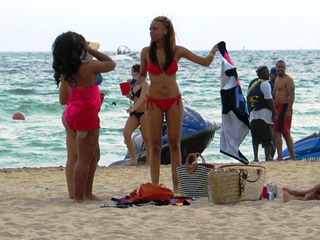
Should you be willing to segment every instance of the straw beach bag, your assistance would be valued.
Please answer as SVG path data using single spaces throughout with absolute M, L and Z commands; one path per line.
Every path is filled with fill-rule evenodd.
M 247 178 L 245 184 L 244 192 L 242 197 L 241 200 L 260 200 L 263 188 L 265 181 L 266 173 L 266 169 L 264 166 L 256 165 L 249 165 L 233 164 L 229 164 L 231 165 L 226 165 L 220 166 L 220 169 L 231 170 L 243 170 L 247 172 Z
M 204 157 L 199 153 L 190 153 L 186 159 L 185 165 L 181 165 L 177 167 L 177 172 L 179 184 L 180 192 L 181 193 L 189 197 L 208 197 L 208 183 L 207 176 L 208 172 L 214 169 L 214 164 L 206 164 Z M 202 163 L 198 163 L 197 158 L 199 157 L 202 159 Z
M 246 173 L 244 170 L 222 169 L 218 168 L 215 170 L 213 170 L 208 173 L 208 181 L 210 188 L 212 196 L 213 202 L 219 204 L 235 204 L 241 201 L 241 198 L 243 194 L 245 181 L 246 177 Z

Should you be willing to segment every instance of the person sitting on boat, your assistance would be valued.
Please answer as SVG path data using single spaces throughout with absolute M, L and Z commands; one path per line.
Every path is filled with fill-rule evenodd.
M 148 82 L 144 81 L 138 84 L 135 83 L 139 74 L 140 68 L 140 64 L 132 65 L 131 72 L 132 78 L 131 82 L 131 86 L 130 94 L 126 96 L 131 99 L 135 103 L 131 107 L 126 110 L 130 114 L 124 126 L 123 131 L 124 140 L 131 158 L 129 164 L 130 165 L 138 165 L 138 160 L 136 154 L 136 152 L 132 138 L 133 133 L 140 125 L 140 129 L 146 151 L 146 165 L 149 166 L 149 139 L 147 125 L 147 121 L 145 113 L 145 101 L 149 86 Z

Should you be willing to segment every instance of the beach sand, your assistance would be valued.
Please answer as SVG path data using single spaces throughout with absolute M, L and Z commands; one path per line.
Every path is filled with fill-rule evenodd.
M 319 201 L 292 201 L 283 203 L 281 187 L 300 188 L 308 188 L 319 182 L 320 162 L 284 161 L 286 162 L 266 162 L 258 163 L 266 167 L 266 182 L 271 182 L 279 187 L 279 197 L 274 200 L 244 201 L 234 205 L 220 205 L 209 202 L 207 198 L 198 198 L 199 202 L 194 203 L 189 206 L 136 206 L 124 209 L 115 207 L 101 208 L 105 203 L 115 206 L 110 197 L 127 195 L 141 184 L 150 181 L 149 170 L 145 167 L 98 167 L 95 179 L 94 192 L 104 201 L 94 202 L 74 203 L 68 198 L 63 167 L 45 168 L 0 169 L 0 212 L 1 216 L 0 225 L 0 239 L 151 239 L 264 239 L 320 239 L 319 232 Z M 168 187 L 172 188 L 170 166 L 161 166 L 161 182 Z

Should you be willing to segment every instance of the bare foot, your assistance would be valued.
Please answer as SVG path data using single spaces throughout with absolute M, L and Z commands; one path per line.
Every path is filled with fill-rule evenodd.
M 138 160 L 136 159 L 131 159 L 130 162 L 131 167 L 132 166 L 136 166 L 138 164 Z
M 180 194 L 180 192 L 179 187 L 173 187 L 173 190 L 174 194 Z
M 284 202 L 288 202 L 295 199 L 292 198 L 292 195 L 287 191 L 283 189 L 283 200 Z
M 138 161 L 136 160 L 129 159 L 131 160 L 123 164 L 123 166 L 136 166 L 138 163 Z
M 84 199 L 85 197 L 85 200 L 90 201 L 102 201 L 102 199 L 98 198 L 96 195 L 93 194 L 89 195 L 85 195 Z
M 283 188 L 283 198 L 284 202 L 288 202 L 292 200 L 304 200 L 304 196 L 297 196 L 292 194 L 285 189 L 287 188 Z
M 284 187 L 283 186 L 283 191 L 285 191 L 292 195 L 299 197 L 304 197 L 305 195 L 305 193 L 300 191 L 294 190 Z
M 74 199 L 73 202 L 76 203 L 83 203 L 84 201 L 84 199 Z

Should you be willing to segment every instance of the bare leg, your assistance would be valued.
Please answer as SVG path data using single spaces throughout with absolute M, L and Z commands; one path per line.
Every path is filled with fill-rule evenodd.
M 180 193 L 178 181 L 177 171 L 177 167 L 181 165 L 182 161 L 181 150 L 181 133 L 183 117 L 183 105 L 181 99 L 180 102 L 179 107 L 176 103 L 170 107 L 166 114 L 167 125 L 168 129 L 168 140 L 170 152 L 171 166 L 173 186 L 173 192 L 176 193 Z
M 320 183 L 315 186 L 309 189 L 305 190 L 294 190 L 287 188 L 284 187 L 283 190 L 283 196 L 284 202 L 286 202 L 292 200 L 319 200 L 320 187 Z
M 147 119 L 146 114 L 145 114 L 141 116 L 140 121 L 141 133 L 143 138 L 146 154 L 146 166 L 149 167 L 150 165 L 150 139 L 148 127 L 147 123 Z
M 300 197 L 304 197 L 306 193 L 308 193 L 306 190 L 304 191 L 295 190 L 284 187 L 283 190 L 284 191 L 288 192 L 289 194 Z
M 135 129 L 139 126 L 139 122 L 137 118 L 133 116 L 129 116 L 123 129 L 123 134 L 125 143 L 129 152 L 131 159 L 129 165 L 137 165 L 137 160 L 136 153 L 133 141 L 132 140 L 132 135 Z
M 293 141 L 291 135 L 285 136 L 284 134 L 284 138 L 286 142 L 286 144 L 290 154 L 290 160 L 296 160 L 294 152 L 294 148 L 293 145 L 294 147 Z
M 149 133 L 150 141 L 150 168 L 151 182 L 156 185 L 159 185 L 160 175 L 161 150 L 162 148 L 162 139 L 163 115 L 162 111 L 154 104 L 147 103 L 149 104 L 148 109 L 146 113 L 147 115 L 147 124 Z
M 284 187 L 283 190 L 288 192 L 294 195 L 300 196 L 304 196 L 309 193 L 314 192 L 320 192 L 320 183 L 318 184 L 313 187 L 306 190 L 295 190 Z
M 80 202 L 84 201 L 84 196 L 86 185 L 87 180 L 89 173 L 90 165 L 93 160 L 96 150 L 98 143 L 99 129 L 95 129 L 97 130 L 89 131 L 84 138 L 77 136 L 77 150 L 78 158 L 74 170 L 73 178 L 74 180 L 74 202 Z
M 283 189 L 283 198 L 284 202 L 287 202 L 293 200 L 302 200 L 300 201 L 304 200 L 305 196 L 298 196 L 294 195 L 287 191 Z
M 84 194 L 84 198 L 87 200 L 92 201 L 98 201 L 102 200 L 100 199 L 95 195 L 93 193 L 93 186 L 94 178 L 97 166 L 100 159 L 100 151 L 99 144 L 96 149 L 96 152 L 92 161 L 91 162 L 89 169 L 88 177 L 87 178 L 85 190 Z
M 66 138 L 67 156 L 67 160 L 65 168 L 65 173 L 68 191 L 69 197 L 69 199 L 73 199 L 73 173 L 75 165 L 77 160 L 76 143 L 76 135 L 75 131 L 71 130 L 68 128 L 65 120 L 64 114 L 63 112 L 62 118 L 62 122 L 65 128 L 66 132 Z
M 65 171 L 68 189 L 69 197 L 71 200 L 73 197 L 73 173 L 75 165 L 77 160 L 76 145 L 76 137 L 75 132 L 74 132 L 70 130 L 66 130 L 68 131 L 66 139 L 67 143 L 67 161 Z
M 270 145 L 271 146 L 266 146 L 264 147 L 265 157 L 265 161 L 271 161 L 272 159 L 271 154 L 271 150 L 272 146 Z
M 277 151 L 278 155 L 278 160 L 281 160 L 279 161 L 283 160 L 282 147 L 282 136 L 280 132 L 274 132 L 274 138 Z
M 271 155 L 271 160 L 273 160 L 275 155 L 276 150 L 274 145 L 273 147 L 272 145 L 271 150 L 271 152 L 270 157 Z

